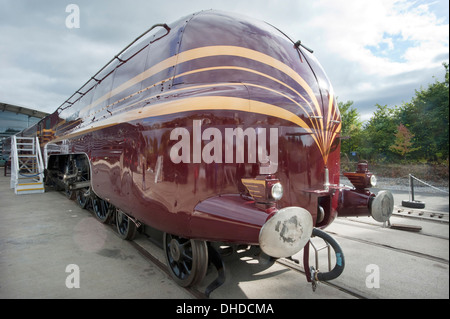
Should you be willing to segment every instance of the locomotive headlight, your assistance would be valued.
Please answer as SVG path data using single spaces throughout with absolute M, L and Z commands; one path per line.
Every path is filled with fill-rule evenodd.
M 262 175 L 255 178 L 245 178 L 241 179 L 242 182 L 247 189 L 250 196 L 258 203 L 270 204 L 271 205 L 276 201 L 280 200 L 283 195 L 283 186 L 275 176 L 271 175 Z
M 370 183 L 372 187 L 375 187 L 377 183 L 377 179 L 375 175 L 371 175 L 370 179 Z
M 280 182 L 273 184 L 271 190 L 271 195 L 274 200 L 280 200 L 282 198 L 283 194 L 283 188 Z

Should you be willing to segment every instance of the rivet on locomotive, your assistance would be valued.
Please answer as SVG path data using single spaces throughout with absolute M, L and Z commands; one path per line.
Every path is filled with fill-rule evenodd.
M 355 173 L 345 173 L 355 187 L 340 186 L 340 142 L 341 120 L 333 89 L 324 71 L 310 50 L 267 23 L 228 13 L 211 10 L 192 14 L 173 23 L 155 25 L 119 53 L 56 110 L 37 124 L 21 133 L 25 136 L 38 136 L 46 156 L 46 182 L 63 190 L 83 207 L 91 204 L 97 218 L 104 223 L 114 223 L 120 236 L 131 240 L 137 232 L 148 226 L 164 233 L 163 242 L 167 263 L 174 280 L 181 286 L 192 286 L 202 281 L 211 262 L 217 267 L 219 276 L 207 289 L 207 295 L 224 282 L 222 247 L 232 248 L 246 246 L 273 259 L 292 256 L 303 249 L 306 278 L 315 287 L 316 282 L 336 279 L 345 267 L 344 255 L 338 243 L 323 230 L 338 216 L 371 216 L 379 222 L 387 222 L 393 210 L 393 198 L 390 192 L 380 191 L 376 196 L 368 189 L 375 185 L 376 179 L 364 163 L 360 163 Z M 322 237 L 334 250 L 336 263 L 332 270 L 324 273 L 309 266 L 309 243 L 312 236 Z

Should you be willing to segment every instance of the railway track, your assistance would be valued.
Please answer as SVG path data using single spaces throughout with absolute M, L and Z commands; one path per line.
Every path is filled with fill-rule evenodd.
M 424 220 L 445 223 L 449 224 L 449 212 L 438 212 L 430 210 L 420 209 L 415 209 L 407 208 L 400 206 L 394 206 L 393 216 L 401 217 L 405 217 L 413 219 Z
M 321 283 L 323 284 L 336 289 L 349 295 L 358 299 L 368 299 L 368 297 L 356 291 L 349 289 L 338 284 L 336 284 L 331 281 L 329 282 L 325 282 Z M 277 263 L 302 274 L 303 275 L 305 275 L 305 272 L 303 268 L 298 264 L 288 259 L 284 258 L 277 259 Z
M 169 277 L 170 277 L 169 269 L 168 268 L 166 264 L 162 262 L 148 250 L 146 250 L 143 246 L 139 245 L 136 241 L 130 241 L 130 245 L 135 249 L 144 257 L 150 262 L 154 264 L 155 265 Z M 208 298 L 205 293 L 201 292 L 198 290 L 192 287 L 185 287 L 182 289 L 184 289 L 194 297 L 192 298 L 199 299 L 208 299 Z
M 444 258 L 438 257 L 432 255 L 411 250 L 400 248 L 390 245 L 372 242 L 367 240 L 352 237 L 339 234 L 332 232 L 328 232 L 331 234 L 337 237 L 346 239 L 362 243 L 373 246 L 381 247 L 385 249 L 400 253 L 407 254 L 429 260 L 434 261 L 445 264 L 449 265 L 449 260 Z M 442 238 L 440 237 L 434 236 L 436 237 L 434 238 Z
M 159 258 L 153 253 L 135 240 L 126 240 L 130 245 L 134 249 L 146 259 L 146 260 L 154 265 L 163 272 L 166 276 L 170 277 L 170 272 L 166 264 L 160 260 L 162 258 Z M 208 299 L 205 293 L 203 293 L 196 289 L 192 287 L 180 287 L 180 289 L 186 290 L 193 298 L 198 299 Z M 120 237 L 117 231 L 117 229 L 113 223 L 107 223 L 106 226 L 108 226 L 111 231 L 115 234 Z M 87 209 L 91 214 L 95 215 L 93 208 L 90 204 L 83 208 Z M 162 252 L 163 247 L 161 243 L 159 243 L 152 239 L 153 244 L 157 245 Z
M 135 241 L 130 241 L 130 245 L 140 253 L 144 257 L 150 262 L 154 264 L 168 276 L 170 276 L 169 271 L 165 263 L 161 262 L 159 258 L 154 255 L 148 250 Z M 301 274 L 302 276 L 306 275 L 302 267 L 291 260 L 285 258 L 281 258 L 276 260 L 276 264 L 277 264 L 285 268 Z M 334 283 L 330 282 L 324 282 L 323 284 L 335 289 L 352 297 L 359 299 L 367 299 L 367 297 L 357 292 Z M 188 292 L 196 299 L 210 299 L 207 295 L 196 287 L 183 288 Z M 232 298 L 234 296 L 229 296 Z
M 306 282 L 304 270 L 301 263 L 297 263 L 292 260 L 282 258 L 267 267 L 263 265 L 259 266 L 257 258 L 251 258 L 247 256 L 243 258 L 225 259 L 225 264 L 228 274 L 226 284 L 211 293 L 210 299 L 243 298 L 253 299 L 258 298 L 281 298 L 285 299 L 306 298 L 336 298 L 367 299 L 390 298 L 389 295 L 380 294 L 381 290 L 366 289 L 361 284 L 365 279 L 365 275 L 355 278 L 352 274 L 355 268 L 360 268 L 365 265 L 356 266 L 349 261 L 358 261 L 358 255 L 349 257 L 344 274 L 336 280 L 320 283 L 316 292 L 312 292 L 311 284 Z M 378 254 L 388 256 L 392 260 L 415 260 L 415 264 L 432 264 L 427 270 L 445 269 L 447 278 L 449 261 L 448 255 L 437 254 L 433 251 L 421 250 L 420 244 L 413 248 L 400 244 L 402 240 L 390 241 L 389 235 L 393 238 L 406 236 L 405 241 L 417 240 L 426 242 L 421 246 L 429 246 L 429 242 L 437 241 L 443 248 L 438 251 L 448 251 L 448 231 L 443 233 L 434 233 L 427 229 L 417 232 L 408 232 L 386 228 L 367 219 L 361 218 L 346 218 L 335 220 L 333 224 L 325 230 L 341 243 L 344 253 L 354 254 L 358 250 L 365 253 L 374 250 Z M 162 245 L 153 239 L 152 243 L 157 249 L 148 249 L 146 241 L 150 242 L 147 237 L 140 233 L 140 238 L 130 242 L 131 247 L 139 252 L 143 257 L 156 266 L 170 278 L 169 271 L 164 259 Z M 208 299 L 208 296 L 204 293 L 206 285 L 215 275 L 215 269 L 210 267 L 207 277 L 198 287 L 190 288 L 183 288 L 195 299 Z M 257 277 L 259 273 L 265 273 L 260 280 L 261 290 L 248 290 L 246 285 Z M 410 216 L 408 220 L 413 220 L 417 223 L 437 225 L 448 229 L 448 224 L 440 222 L 438 223 Z M 266 294 L 265 290 L 276 289 L 280 285 L 284 287 L 292 287 L 282 294 Z M 383 272 L 383 279 L 391 275 L 396 276 L 397 271 L 387 274 Z M 302 252 L 293 259 L 302 260 Z M 360 256 L 359 261 L 365 260 L 365 256 Z M 428 280 L 432 286 L 438 284 Z M 383 265 L 379 265 L 384 269 L 389 268 Z M 115 227 L 111 227 L 113 231 L 116 232 Z M 373 238 L 371 233 L 376 233 Z M 361 236 L 362 233 L 369 237 Z

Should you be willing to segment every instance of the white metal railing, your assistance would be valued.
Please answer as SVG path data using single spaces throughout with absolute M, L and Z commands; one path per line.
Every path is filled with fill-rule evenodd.
M 23 194 L 39 192 L 44 192 L 44 165 L 38 137 L 22 137 L 16 135 L 12 136 L 11 151 L 10 158 L 11 156 L 11 175 L 10 188 L 14 188 L 16 194 Z
M 37 158 L 38 166 L 39 173 L 40 175 L 44 173 L 44 164 L 43 160 L 39 143 L 39 140 L 37 136 L 36 136 L 34 145 Z M 42 177 L 43 179 L 43 176 Z
M 51 143 L 47 143 L 44 147 L 44 167 L 47 168 L 48 166 L 48 160 L 50 155 L 55 154 L 61 154 L 61 150 L 62 148 L 60 145 Z
M 15 188 L 18 180 L 18 168 L 19 166 L 17 152 L 17 143 L 16 136 L 14 135 L 12 136 L 11 151 L 10 155 L 11 159 L 11 173 L 10 188 Z

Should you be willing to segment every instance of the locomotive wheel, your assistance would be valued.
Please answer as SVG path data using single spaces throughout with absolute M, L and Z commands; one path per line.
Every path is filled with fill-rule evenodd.
M 125 240 L 133 240 L 135 236 L 137 228 L 135 223 L 124 213 L 119 209 L 116 209 L 115 218 L 116 226 L 119 237 Z
M 93 208 L 95 216 L 100 222 L 105 224 L 109 222 L 111 220 L 112 214 L 112 208 L 110 204 L 106 201 L 96 196 L 93 200 Z
M 208 266 L 208 248 L 206 242 L 197 240 L 183 238 L 166 233 L 164 235 L 164 248 L 166 260 L 169 267 L 171 276 L 177 284 L 183 287 L 192 286 L 200 282 L 205 277 Z
M 74 161 L 72 160 L 67 160 L 64 173 L 64 176 L 76 174 L 77 170 L 77 168 Z M 74 200 L 76 197 L 77 190 L 70 189 L 69 184 L 69 183 L 63 179 L 64 185 L 65 183 L 65 188 L 64 190 L 66 197 L 70 199 L 70 200 Z
M 86 209 L 89 201 L 90 193 L 90 189 L 88 188 L 84 188 L 86 189 L 81 189 L 76 191 L 76 200 L 78 204 L 81 208 Z
M 65 194 L 67 198 L 69 198 L 71 200 L 75 199 L 76 192 L 74 190 L 70 190 L 66 185 L 65 192 Z

